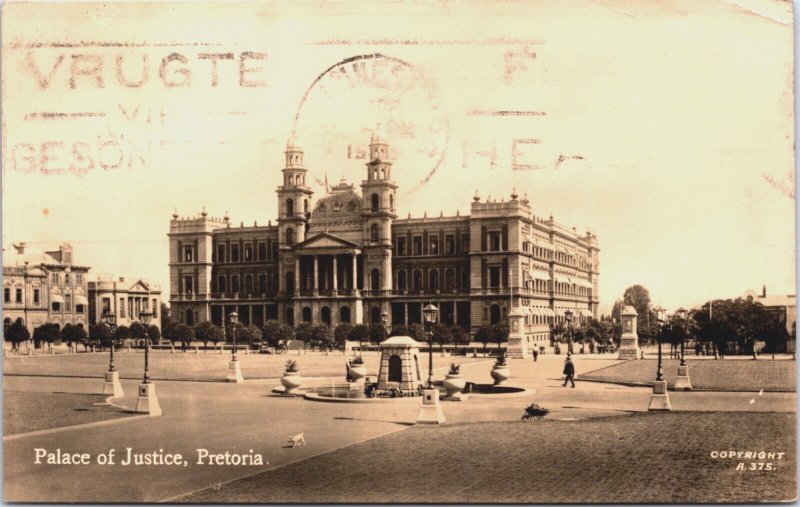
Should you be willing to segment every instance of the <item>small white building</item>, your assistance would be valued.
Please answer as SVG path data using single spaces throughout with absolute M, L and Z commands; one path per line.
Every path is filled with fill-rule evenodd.
M 153 311 L 153 318 L 151 324 L 161 329 L 161 287 L 139 278 L 114 277 L 110 275 L 99 275 L 97 281 L 89 282 L 89 324 L 95 324 L 101 321 L 103 314 L 112 313 L 116 315 L 116 326 L 130 326 L 133 322 L 139 320 L 139 314 L 144 311 Z

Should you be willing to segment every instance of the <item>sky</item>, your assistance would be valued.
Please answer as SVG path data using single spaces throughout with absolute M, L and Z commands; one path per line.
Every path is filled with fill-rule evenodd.
M 197 4 L 6 4 L 3 19 L 3 246 L 22 241 L 42 250 L 70 241 L 77 261 L 92 267 L 92 275 L 142 276 L 168 288 L 168 228 L 171 215 L 194 216 L 204 207 L 212 217 L 229 214 L 234 225 L 266 224 L 277 216 L 275 188 L 280 184 L 285 140 L 296 130 L 317 198 L 342 177 L 358 184 L 365 175 L 363 152 L 378 122 L 391 145 L 400 216 L 468 214 L 472 195 L 508 200 L 513 190 L 528 197 L 535 214 L 599 236 L 601 311 L 607 311 L 630 284 L 645 285 L 654 301 L 668 308 L 697 305 L 711 297 L 735 297 L 766 284 L 769 294 L 795 293 L 795 213 L 792 14 L 790 3 L 773 1 L 617 1 L 531 2 L 497 1 L 477 3 L 419 2 L 285 2 Z

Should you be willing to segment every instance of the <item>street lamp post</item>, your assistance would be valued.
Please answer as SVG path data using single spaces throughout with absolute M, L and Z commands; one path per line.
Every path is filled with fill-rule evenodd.
M 139 394 L 136 407 L 136 412 L 145 413 L 152 417 L 156 416 L 160 416 L 162 412 L 155 392 L 155 384 L 151 382 L 149 371 L 149 351 L 150 347 L 149 338 L 145 333 L 145 355 L 143 381 L 139 386 Z M 146 310 L 139 313 L 139 318 L 146 331 L 151 321 L 153 314 Z
M 434 387 L 432 377 L 433 373 L 432 362 L 432 340 L 433 336 L 432 327 L 438 318 L 439 308 L 429 303 L 422 311 L 428 341 L 429 355 L 429 372 L 427 386 L 423 391 L 423 396 L 422 405 L 418 416 L 417 423 L 434 424 L 440 424 L 445 422 L 445 418 L 441 406 L 439 399 L 439 390 Z
M 573 353 L 572 338 L 572 324 L 573 314 L 572 310 L 568 309 L 564 311 L 564 314 L 567 326 L 568 346 L 568 355 Z
M 244 379 L 241 370 L 237 357 L 236 327 L 238 323 L 238 314 L 234 311 L 228 315 L 231 326 L 232 338 L 232 355 L 227 374 L 225 379 L 229 382 L 241 383 Z
M 119 372 L 115 370 L 114 361 L 114 335 L 116 328 L 116 314 L 109 312 L 105 312 L 102 316 L 101 320 L 103 325 L 108 327 L 111 333 L 110 346 L 110 351 L 109 368 L 105 376 L 105 380 L 103 390 L 103 394 L 110 395 L 115 398 L 120 398 L 124 396 L 124 392 L 119 379 Z
M 660 311 L 657 314 L 657 331 L 658 353 L 658 361 L 656 377 L 655 381 L 663 381 L 662 353 L 662 347 L 661 332 L 663 324 L 663 320 Z
M 667 411 L 671 410 L 671 406 L 667 390 L 667 384 L 663 377 L 661 327 L 664 321 L 663 315 L 665 310 L 659 308 L 657 311 L 657 317 L 658 329 L 657 333 L 658 349 L 658 364 L 656 378 L 653 385 L 653 391 L 648 410 L 653 411 Z
M 681 390 L 690 391 L 692 388 L 689 372 L 689 368 L 685 359 L 684 344 L 688 326 L 687 313 L 685 309 L 681 308 L 676 313 L 680 319 L 682 325 L 681 334 L 681 358 L 678 370 L 678 375 L 674 387 L 675 390 Z

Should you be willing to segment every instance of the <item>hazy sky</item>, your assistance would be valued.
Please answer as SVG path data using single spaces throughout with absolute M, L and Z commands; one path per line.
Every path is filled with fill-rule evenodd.
M 794 293 L 795 265 L 792 4 L 772 1 L 642 2 L 495 2 L 473 3 L 377 3 L 331 2 L 239 4 L 6 5 L 3 20 L 3 245 L 23 240 L 40 249 L 71 241 L 78 261 L 92 267 L 91 274 L 141 275 L 168 287 L 167 236 L 170 214 L 195 215 L 204 207 L 214 217 L 229 212 L 233 224 L 274 221 L 285 141 L 295 128 L 306 151 L 305 165 L 316 180 L 360 182 L 365 173 L 360 151 L 380 120 L 395 154 L 393 175 L 400 185 L 399 215 L 468 214 L 472 194 L 508 199 L 513 188 L 529 197 L 535 213 L 597 234 L 600 245 L 600 298 L 603 311 L 632 283 L 647 286 L 654 300 L 670 308 L 698 303 L 710 297 L 734 297 L 766 283 L 769 293 Z

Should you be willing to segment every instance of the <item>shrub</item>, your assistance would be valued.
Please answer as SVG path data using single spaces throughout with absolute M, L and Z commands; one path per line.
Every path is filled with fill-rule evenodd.
M 448 374 L 453 375 L 458 375 L 460 372 L 460 365 L 454 364 L 456 363 L 451 363 Z
M 295 360 L 291 360 L 291 359 L 286 361 L 285 370 L 288 373 L 293 373 L 298 372 L 298 368 L 297 361 Z

